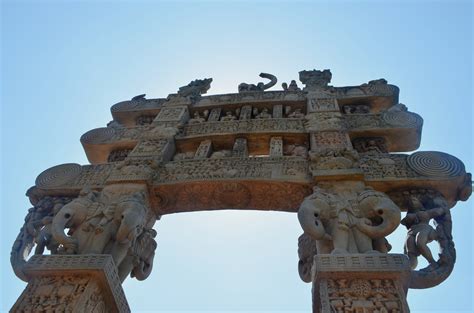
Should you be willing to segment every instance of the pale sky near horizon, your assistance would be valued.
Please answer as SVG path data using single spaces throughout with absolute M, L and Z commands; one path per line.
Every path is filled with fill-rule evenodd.
M 1 206 L 0 277 L 1 311 L 8 311 L 26 285 L 13 275 L 9 262 L 10 249 L 30 205 L 24 194 L 43 170 L 62 163 L 88 163 L 78 138 L 88 130 L 106 125 L 111 118 L 110 105 L 145 92 L 148 98 L 164 97 L 196 78 L 214 77 L 209 94 L 237 92 L 239 82 L 258 82 L 260 71 L 277 75 L 279 83 L 298 78 L 298 70 L 331 68 L 334 86 L 356 85 L 382 77 L 400 88 L 400 101 L 424 118 L 421 149 L 448 152 L 465 162 L 467 171 L 473 172 L 473 79 L 473 5 L 471 1 L 446 1 L 439 1 L 238 1 L 231 2 L 217 1 L 1 1 Z M 302 282 L 297 273 L 297 239 L 302 231 L 293 213 L 244 211 L 217 211 L 168 215 L 156 223 L 158 246 L 152 275 L 146 281 L 126 280 L 124 288 L 133 312 L 221 312 L 230 311 L 253 312 L 309 312 L 311 305 L 311 286 Z M 457 250 L 457 264 L 450 278 L 439 286 L 426 290 L 410 290 L 408 300 L 412 312 L 473 312 L 473 199 L 459 203 L 453 210 L 454 238 Z M 401 228 L 390 239 L 395 252 L 402 252 L 405 230 Z

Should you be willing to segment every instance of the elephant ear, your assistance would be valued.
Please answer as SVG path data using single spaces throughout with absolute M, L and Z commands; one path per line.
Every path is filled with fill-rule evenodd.
M 311 272 L 313 263 L 313 259 L 317 252 L 316 244 L 316 240 L 315 240 L 305 233 L 303 233 L 298 239 L 298 253 L 299 259 L 298 266 L 298 270 L 300 277 L 303 281 L 308 283 L 312 281 L 312 277 Z

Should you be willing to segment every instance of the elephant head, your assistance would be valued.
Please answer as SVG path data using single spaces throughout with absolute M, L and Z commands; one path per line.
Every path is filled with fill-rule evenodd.
M 132 243 L 138 236 L 141 232 L 145 221 L 147 208 L 145 207 L 144 202 L 143 196 L 139 193 L 125 198 L 118 204 L 117 209 L 118 218 L 120 225 L 118 229 L 115 237 L 115 241 L 120 244 Z
M 357 228 L 363 233 L 373 239 L 382 238 L 393 232 L 397 228 L 400 223 L 401 217 L 401 212 L 398 206 L 387 196 L 383 193 L 375 191 L 371 189 L 367 189 L 358 195 L 358 205 L 359 211 L 363 217 L 357 224 Z
M 322 221 L 322 217 L 328 213 L 331 209 L 330 205 L 324 198 L 316 196 L 318 194 L 314 194 L 304 199 L 298 211 L 298 219 L 305 233 L 311 237 L 316 240 L 330 240 L 331 236 L 327 233 Z
M 128 195 L 121 199 L 119 203 L 117 203 L 115 214 L 115 220 L 119 225 L 119 226 L 115 234 L 115 241 L 113 244 L 111 252 L 113 259 L 118 266 L 124 261 L 130 249 L 135 243 L 138 236 L 142 233 L 146 218 L 147 208 L 145 205 L 144 195 L 139 192 L 131 195 Z
M 141 281 L 146 279 L 150 274 L 152 270 L 153 266 L 153 262 L 157 245 L 156 241 L 154 239 L 157 234 L 155 230 L 149 229 L 141 234 L 137 240 L 138 249 L 135 249 L 138 255 L 139 261 L 134 267 L 131 273 L 131 277 L 135 277 L 136 279 Z
M 80 237 L 74 234 L 81 224 L 86 220 L 90 207 L 94 204 L 95 194 L 91 192 L 82 192 L 80 196 L 62 207 L 54 217 L 51 224 L 51 234 L 58 244 L 62 245 L 67 253 L 77 253 L 80 248 L 80 241 L 84 238 L 78 238 Z M 68 235 L 64 232 L 68 227 L 69 228 Z

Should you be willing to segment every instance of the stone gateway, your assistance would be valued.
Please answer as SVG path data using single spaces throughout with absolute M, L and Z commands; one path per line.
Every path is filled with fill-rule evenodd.
M 11 312 L 131 312 L 120 284 L 128 277 L 144 280 L 151 274 L 157 245 L 157 232 L 152 228 L 162 215 L 203 210 L 234 209 L 273 210 L 295 212 L 304 232 L 298 240 L 298 273 L 304 282 L 312 283 L 313 312 L 409 312 L 406 295 L 409 288 L 431 288 L 447 279 L 454 267 L 456 256 L 452 234 L 451 210 L 458 200 L 466 201 L 472 192 L 471 176 L 456 157 L 441 152 L 427 151 L 405 154 L 419 148 L 423 119 L 398 101 L 399 89 L 382 78 L 358 86 L 336 87 L 330 85 L 331 71 L 308 70 L 299 72 L 301 87 L 293 80 L 279 91 L 266 91 L 277 83 L 275 75 L 264 73 L 259 75 L 271 82 L 238 85 L 237 93 L 203 96 L 211 88 L 212 78 L 197 79 L 165 98 L 149 99 L 143 94 L 116 104 L 111 109 L 113 120 L 104 127 L 93 129 L 82 136 L 81 141 L 90 164 L 84 165 L 67 163 L 50 168 L 41 173 L 27 193 L 32 204 L 12 248 L 11 262 L 15 275 L 29 283 L 12 308 Z M 403 253 L 390 253 L 391 246 L 386 237 L 399 227 L 407 227 L 407 236 Z M 436 258 L 427 244 L 436 240 L 441 248 Z M 420 269 L 417 261 L 420 256 L 428 260 L 428 267 Z

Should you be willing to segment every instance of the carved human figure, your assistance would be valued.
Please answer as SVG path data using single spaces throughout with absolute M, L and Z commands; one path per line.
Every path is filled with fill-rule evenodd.
M 435 198 L 435 202 L 438 206 L 435 208 L 427 210 L 420 199 L 415 195 L 411 195 L 409 199 L 411 211 L 401 220 L 401 224 L 405 225 L 408 229 L 407 237 L 404 248 L 404 252 L 408 255 L 412 270 L 416 268 L 418 263 L 417 258 L 421 254 L 430 264 L 429 269 L 437 266 L 435 258 L 434 259 L 428 244 L 434 240 L 438 239 L 437 231 L 429 224 L 431 219 L 447 214 L 449 214 L 449 210 L 445 204 L 439 198 Z
M 205 118 L 207 117 L 208 113 L 207 109 L 206 111 L 204 111 L 202 116 L 198 113 L 200 112 L 194 112 L 193 117 L 188 122 L 188 124 L 199 124 L 205 122 L 206 120 Z

